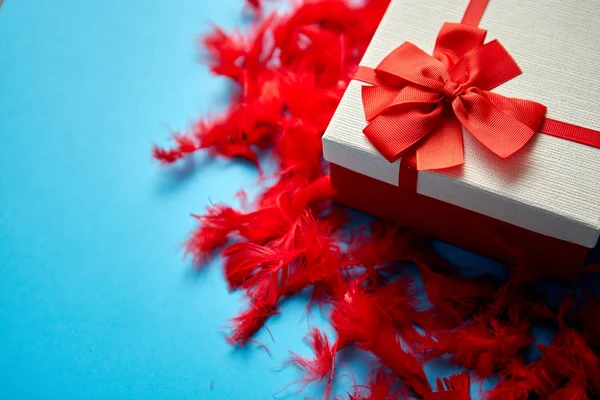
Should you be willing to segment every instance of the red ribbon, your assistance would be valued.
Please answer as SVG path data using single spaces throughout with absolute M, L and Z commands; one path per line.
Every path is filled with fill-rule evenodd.
M 500 43 L 495 40 L 483 45 L 486 31 L 467 24 L 445 23 L 438 36 L 432 57 L 410 42 L 405 42 L 388 55 L 374 70 L 375 86 L 362 86 L 362 96 L 366 119 L 369 123 L 363 132 L 376 148 L 392 163 L 409 149 L 415 147 L 417 170 L 448 168 L 464 163 L 462 132 L 462 125 L 485 146 L 502 158 L 506 158 L 522 148 L 537 131 L 545 116 L 546 106 L 527 100 L 508 98 L 489 91 L 495 87 L 521 74 L 520 68 Z
M 403 156 L 403 166 L 420 170 L 448 168 L 464 163 L 462 126 L 489 149 L 502 158 L 508 157 L 523 147 L 538 131 L 569 140 L 600 148 L 600 132 L 545 118 L 546 107 L 533 101 L 505 97 L 489 91 L 522 73 L 519 67 L 503 46 L 496 39 L 484 45 L 486 31 L 476 27 L 482 17 L 488 0 L 471 0 L 461 23 L 445 23 L 439 33 L 433 55 L 429 55 L 410 42 L 405 42 L 389 54 L 374 70 L 360 65 L 354 78 L 373 85 L 362 87 L 362 100 L 368 125 L 363 132 L 375 147 L 390 163 Z

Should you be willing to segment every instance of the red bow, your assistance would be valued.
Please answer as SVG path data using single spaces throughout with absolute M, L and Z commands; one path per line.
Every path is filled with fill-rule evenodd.
M 483 45 L 486 31 L 469 25 L 446 22 L 439 33 L 433 55 L 429 55 L 410 42 L 405 42 L 388 55 L 375 69 L 375 86 L 363 86 L 362 97 L 366 118 L 369 123 L 363 132 L 376 148 L 391 162 L 399 158 L 405 151 L 414 147 L 418 170 L 447 168 L 464 163 L 462 133 L 461 125 L 484 145 L 500 157 L 506 158 L 524 146 L 537 131 L 545 115 L 546 107 L 536 102 L 512 98 L 489 92 L 493 88 L 519 75 L 521 71 L 516 63 L 500 43 L 495 40 Z

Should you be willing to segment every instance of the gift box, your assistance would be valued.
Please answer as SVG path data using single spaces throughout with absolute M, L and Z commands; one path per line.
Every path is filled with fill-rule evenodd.
M 580 270 L 590 250 L 597 245 L 600 231 L 600 77 L 600 29 L 595 19 L 600 15 L 600 2 L 593 0 L 566 1 L 504 0 L 392 0 L 382 21 L 323 138 L 324 158 L 331 163 L 331 177 L 339 202 L 368 213 L 416 227 L 427 234 L 517 267 L 526 266 L 546 276 L 572 276 Z

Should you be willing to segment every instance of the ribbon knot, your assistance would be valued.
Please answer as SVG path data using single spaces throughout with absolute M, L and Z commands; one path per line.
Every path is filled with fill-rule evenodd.
M 521 74 L 519 67 L 502 45 L 496 40 L 483 44 L 487 31 L 465 24 L 446 23 L 439 33 L 433 55 L 429 55 L 410 42 L 405 42 L 389 54 L 374 70 L 374 78 L 366 81 L 375 85 L 362 87 L 362 99 L 368 125 L 363 131 L 372 144 L 392 163 L 408 151 L 415 150 L 417 170 L 448 168 L 464 163 L 462 126 L 486 147 L 499 156 L 505 158 L 522 148 L 537 131 L 545 116 L 546 107 L 538 103 L 521 99 L 508 98 L 489 91 L 497 86 Z
M 461 93 L 462 89 L 459 84 L 456 83 L 450 80 L 448 80 L 445 84 L 442 90 L 442 92 L 445 98 L 451 102 L 453 101 L 455 97 Z

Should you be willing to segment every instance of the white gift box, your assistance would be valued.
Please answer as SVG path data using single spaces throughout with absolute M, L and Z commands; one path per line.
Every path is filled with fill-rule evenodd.
M 591 249 L 597 244 L 600 233 L 600 149 L 553 136 L 539 133 L 517 153 L 503 160 L 487 149 L 463 128 L 465 163 L 459 167 L 434 171 L 419 171 L 417 185 L 419 194 L 546 236 Z M 487 31 L 487 42 L 498 38 L 523 71 L 521 75 L 495 88 L 493 92 L 506 96 L 536 101 L 548 107 L 546 117 L 600 132 L 600 0 L 490 0 L 479 26 Z M 389 162 L 374 148 L 362 131 L 367 126 L 361 98 L 362 81 L 352 80 L 323 138 L 324 158 L 331 163 L 369 178 L 395 186 L 399 185 L 400 161 Z M 470 0 L 393 0 L 390 5 L 360 65 L 374 68 L 393 50 L 405 41 L 411 42 L 431 55 L 439 30 L 445 22 L 460 22 Z M 377 202 L 377 194 L 372 194 L 372 201 Z

